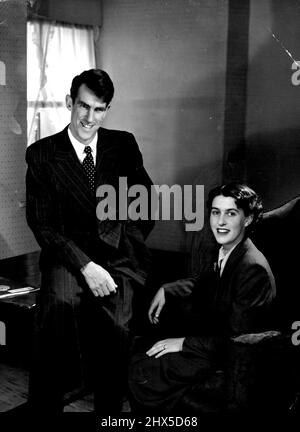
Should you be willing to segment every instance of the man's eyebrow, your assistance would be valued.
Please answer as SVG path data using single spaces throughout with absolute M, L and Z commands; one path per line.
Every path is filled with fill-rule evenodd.
M 79 104 L 87 106 L 91 106 L 89 104 L 79 99 L 78 101 L 78 105 Z
M 90 107 L 92 106 L 87 103 L 79 99 L 77 103 L 80 105 L 84 105 L 83 106 L 91 108 Z M 101 106 L 97 106 L 93 109 L 98 110 L 104 111 L 109 107 L 105 106 L 106 107 Z

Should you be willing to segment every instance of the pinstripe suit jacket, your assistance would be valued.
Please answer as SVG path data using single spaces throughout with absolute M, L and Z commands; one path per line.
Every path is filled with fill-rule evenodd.
M 143 284 L 149 264 L 149 252 L 145 245 L 144 240 L 153 227 L 153 221 L 98 221 L 96 215 L 96 198 L 89 187 L 86 175 L 69 139 L 66 127 L 63 131 L 38 141 L 27 148 L 26 159 L 28 166 L 26 177 L 27 203 L 27 220 L 41 248 L 41 270 L 54 264 L 62 265 L 74 272 L 78 271 L 91 260 L 116 271 L 120 271 L 135 278 Z M 128 186 L 139 183 L 150 189 L 152 183 L 143 166 L 142 156 L 133 135 L 127 132 L 100 128 L 98 134 L 96 168 L 96 187 L 107 184 L 117 187 L 120 176 L 127 177 Z

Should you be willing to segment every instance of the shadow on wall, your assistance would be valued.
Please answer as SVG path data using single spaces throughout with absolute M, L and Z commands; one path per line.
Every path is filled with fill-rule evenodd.
M 0 235 L 0 259 L 5 258 L 8 256 L 12 256 L 13 255 L 13 251 L 12 250 L 9 246 L 5 239 Z
M 154 167 L 157 171 L 157 166 L 167 166 L 167 172 L 161 171 L 160 177 L 169 179 L 169 184 L 189 185 L 193 185 L 193 201 L 195 205 L 195 185 L 204 185 L 204 199 L 201 203 L 201 212 L 205 207 L 206 198 L 210 189 L 221 183 L 222 173 L 223 141 L 224 82 L 224 74 L 217 73 L 205 80 L 194 82 L 188 85 L 169 102 L 163 101 L 163 105 L 174 106 L 172 123 L 169 127 L 172 134 L 168 137 L 169 142 L 159 146 L 156 153 L 151 156 L 155 160 Z M 156 236 L 160 243 L 169 242 L 166 237 L 170 236 L 173 229 L 173 242 L 177 244 L 177 249 L 189 252 L 196 232 L 186 232 L 185 227 L 187 220 L 177 222 L 173 221 L 158 223 L 155 229 L 161 236 Z M 153 133 L 157 136 L 152 138 L 153 142 L 157 139 L 156 144 L 162 141 L 161 131 L 154 128 Z M 158 101 L 151 101 L 147 100 L 143 105 L 147 104 L 147 108 L 151 110 L 157 108 Z M 167 223 L 167 228 L 162 226 Z M 219 83 L 223 83 L 223 89 Z M 166 124 L 161 127 L 167 128 Z M 210 94 L 208 89 L 212 89 Z
M 300 194 L 300 130 L 292 129 L 287 129 L 270 133 L 262 133 L 248 138 L 247 155 L 247 175 L 249 184 L 260 193 L 263 199 L 265 209 L 269 210 L 284 203 L 296 196 Z
M 204 198 L 201 204 L 201 210 L 204 214 L 204 227 L 199 231 L 186 232 L 184 227 L 185 219 L 180 227 L 185 251 L 191 254 L 187 264 L 187 275 L 207 269 L 210 264 L 216 248 L 216 244 L 209 228 L 209 219 L 206 204 L 209 191 L 222 182 L 223 155 L 224 118 L 225 94 L 225 63 L 222 67 L 214 68 L 214 73 L 200 81 L 187 85 L 177 98 L 176 114 L 173 141 L 173 152 L 168 156 L 176 170 L 176 183 L 182 185 L 193 184 L 193 202 L 195 197 L 195 185 L 204 185 Z M 199 261 L 201 256 L 201 264 Z
M 209 78 L 207 83 L 203 80 L 186 87 L 183 91 L 170 101 L 147 100 L 139 102 L 143 108 L 155 113 L 155 118 L 150 117 L 150 122 L 153 121 L 153 134 L 151 138 L 151 145 L 156 151 L 151 153 L 151 164 L 159 177 L 159 181 L 153 177 L 154 183 L 159 184 L 166 183 L 170 186 L 177 184 L 182 186 L 187 185 L 193 185 L 193 201 L 195 197 L 195 185 L 204 185 L 205 198 L 201 203 L 201 211 L 205 206 L 206 197 L 210 189 L 220 183 L 222 178 L 223 134 L 223 98 L 224 88 L 216 91 L 211 83 L 224 81 L 224 75 L 219 74 Z M 154 232 L 150 236 L 150 246 L 156 248 L 179 250 L 189 252 L 195 232 L 186 232 L 185 224 L 192 221 L 171 221 L 157 222 Z M 155 127 L 155 122 L 162 121 L 163 117 L 159 119 L 159 112 L 173 106 L 173 116 L 171 125 L 161 124 L 162 129 Z M 211 95 L 207 95 L 207 88 L 213 88 Z M 168 142 L 163 142 L 164 136 L 168 138 Z M 147 161 L 147 148 L 144 155 Z M 166 129 L 171 131 L 170 136 Z M 161 166 L 161 170 L 156 169 Z
M 269 9 L 265 12 L 263 2 L 252 3 L 252 20 L 250 26 L 250 49 L 248 79 L 246 158 L 247 179 L 250 185 L 260 193 L 263 199 L 266 210 L 276 207 L 298 195 L 300 191 L 300 132 L 299 128 L 300 108 L 300 78 L 296 84 L 292 82 L 292 75 L 296 72 L 292 68 L 293 61 L 289 54 L 296 60 L 300 60 L 300 32 L 299 23 L 300 15 L 299 0 L 284 2 L 277 0 L 269 0 L 268 5 Z

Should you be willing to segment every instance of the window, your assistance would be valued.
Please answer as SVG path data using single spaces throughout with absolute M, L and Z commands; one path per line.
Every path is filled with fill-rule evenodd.
M 28 21 L 27 26 L 27 95 L 28 107 L 27 111 L 28 145 L 40 138 L 53 134 L 63 129 L 69 122 L 70 114 L 65 105 L 65 97 L 69 92 L 73 77 L 84 70 L 96 67 L 95 66 L 94 31 L 92 27 L 53 23 L 42 21 Z

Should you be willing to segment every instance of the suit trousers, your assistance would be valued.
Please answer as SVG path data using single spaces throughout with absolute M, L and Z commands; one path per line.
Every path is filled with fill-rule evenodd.
M 60 414 L 63 410 L 63 402 L 64 394 L 72 389 L 83 386 L 94 392 L 95 411 L 101 415 L 121 412 L 123 398 L 126 391 L 128 360 L 128 355 L 131 341 L 130 330 L 130 321 L 132 317 L 132 304 L 135 281 L 121 274 L 110 273 L 118 286 L 117 292 L 103 298 L 94 296 L 81 275 L 77 276 L 73 274 L 63 266 L 52 266 L 42 272 L 42 281 L 40 295 L 38 300 L 36 320 L 35 345 L 29 383 L 29 405 L 31 410 L 41 413 Z

